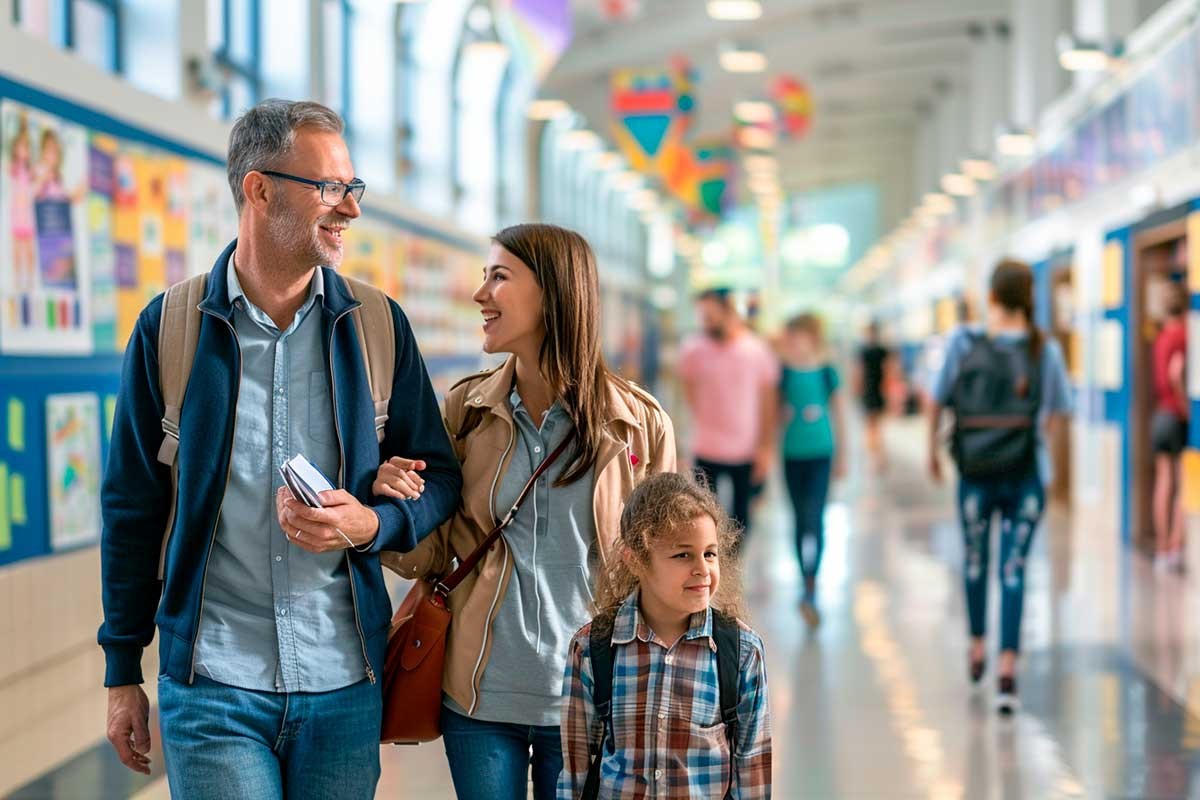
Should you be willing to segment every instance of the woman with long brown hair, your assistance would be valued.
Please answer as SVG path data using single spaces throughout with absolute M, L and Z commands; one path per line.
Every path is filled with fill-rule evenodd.
M 958 503 L 965 544 L 964 576 L 970 631 L 969 676 L 978 685 L 986 669 L 985 627 L 991 524 L 995 514 L 1001 519 L 1001 627 L 996 704 L 1001 713 L 1010 714 L 1017 708 L 1016 671 L 1024 593 L 1025 563 L 1045 506 L 1045 487 L 1052 479 L 1052 468 L 1042 428 L 1059 423 L 1070 411 L 1070 390 L 1063 357 L 1057 343 L 1044 337 L 1034 322 L 1033 272 L 1022 262 L 1007 260 L 998 264 L 991 275 L 989 308 L 986 329 L 961 328 L 947 342 L 945 360 L 934 384 L 929 414 L 929 469 L 934 481 L 942 481 L 938 449 L 938 431 L 942 409 L 951 408 L 956 419 L 950 446 L 960 473 Z
M 443 738 L 457 795 L 472 800 L 515 800 L 526 797 L 531 765 L 535 798 L 552 798 L 563 762 L 559 734 L 566 655 L 572 635 L 590 619 L 592 576 L 610 560 L 624 500 L 645 475 L 675 470 L 676 452 L 671 421 L 652 396 L 610 371 L 601 353 L 598 274 L 593 251 L 579 234 L 553 225 L 529 224 L 507 228 L 494 237 L 481 285 L 473 297 L 482 310 L 485 352 L 511 354 L 501 367 L 460 380 L 446 396 L 445 419 L 463 469 L 463 497 L 455 516 L 410 553 L 384 562 L 407 577 L 422 580 L 446 575 L 453 559 L 465 559 L 508 511 L 541 462 L 566 442 L 566 449 L 537 482 L 498 543 L 448 599 L 454 620 L 449 633 L 444 680 Z M 382 465 L 376 492 L 405 494 L 415 487 L 408 463 Z

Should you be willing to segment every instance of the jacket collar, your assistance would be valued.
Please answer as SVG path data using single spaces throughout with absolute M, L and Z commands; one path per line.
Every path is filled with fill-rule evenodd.
M 510 356 L 500 368 L 482 380 L 468 395 L 467 406 L 488 409 L 507 417 L 509 408 L 508 399 L 515 383 L 515 356 Z M 610 412 L 608 422 L 610 428 L 612 422 L 621 421 L 634 428 L 641 428 L 642 424 L 632 410 L 630 393 L 622 388 L 614 381 L 609 381 L 606 388 L 608 395 Z
M 201 311 L 217 314 L 228 320 L 232 319 L 234 309 L 228 286 L 229 272 L 232 257 L 237 245 L 236 238 L 219 254 L 207 281 L 205 296 L 199 305 Z M 337 315 L 362 305 L 351 296 L 345 283 L 332 268 L 321 266 L 324 293 L 321 297 L 322 310 L 327 315 Z

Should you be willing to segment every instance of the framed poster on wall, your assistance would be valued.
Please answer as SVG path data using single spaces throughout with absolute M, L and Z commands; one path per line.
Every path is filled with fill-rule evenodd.
M 46 396 L 47 475 L 50 510 L 50 543 L 53 551 L 99 541 L 101 527 L 100 504 L 100 408 L 98 395 L 94 393 L 72 393 Z

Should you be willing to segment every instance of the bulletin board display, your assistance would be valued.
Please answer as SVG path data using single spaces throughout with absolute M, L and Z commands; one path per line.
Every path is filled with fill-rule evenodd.
M 96 545 L 101 535 L 100 491 L 118 393 L 125 345 L 145 304 L 174 282 L 210 270 L 216 257 L 237 232 L 237 219 L 221 159 L 172 140 L 169 134 L 135 127 L 104 113 L 12 81 L 0 74 L 0 565 Z M 370 207 L 348 230 L 342 271 L 378 286 L 401 302 L 411 322 L 435 388 L 443 393 L 453 382 L 482 366 L 479 310 L 471 299 L 483 264 L 483 245 Z

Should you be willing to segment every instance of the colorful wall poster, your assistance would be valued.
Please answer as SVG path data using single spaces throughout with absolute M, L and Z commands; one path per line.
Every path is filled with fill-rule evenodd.
M 7 353 L 79 354 L 92 351 L 90 312 L 90 251 L 86 202 L 88 179 L 88 143 L 85 129 L 6 99 L 0 105 L 0 166 L 7 189 L 0 197 L 0 248 L 3 262 L 11 267 L 0 272 L 0 350 Z
M 187 275 L 192 276 L 207 272 L 212 268 L 215 260 L 229 242 L 237 236 L 237 215 L 225 173 L 218 167 L 201 164 L 191 164 L 188 170 L 188 197 L 190 205 L 188 213 L 189 232 L 187 239 Z
M 46 402 L 47 456 L 48 483 L 51 515 L 50 543 L 53 551 L 96 541 L 100 534 L 100 412 L 98 395 L 92 393 L 47 395 Z
M 387 229 L 359 220 L 347 230 L 342 263 L 339 269 L 341 274 L 358 279 L 378 288 L 390 296 L 397 297 L 397 272 L 392 263 L 393 251 L 400 248 L 393 248 L 391 235 Z

